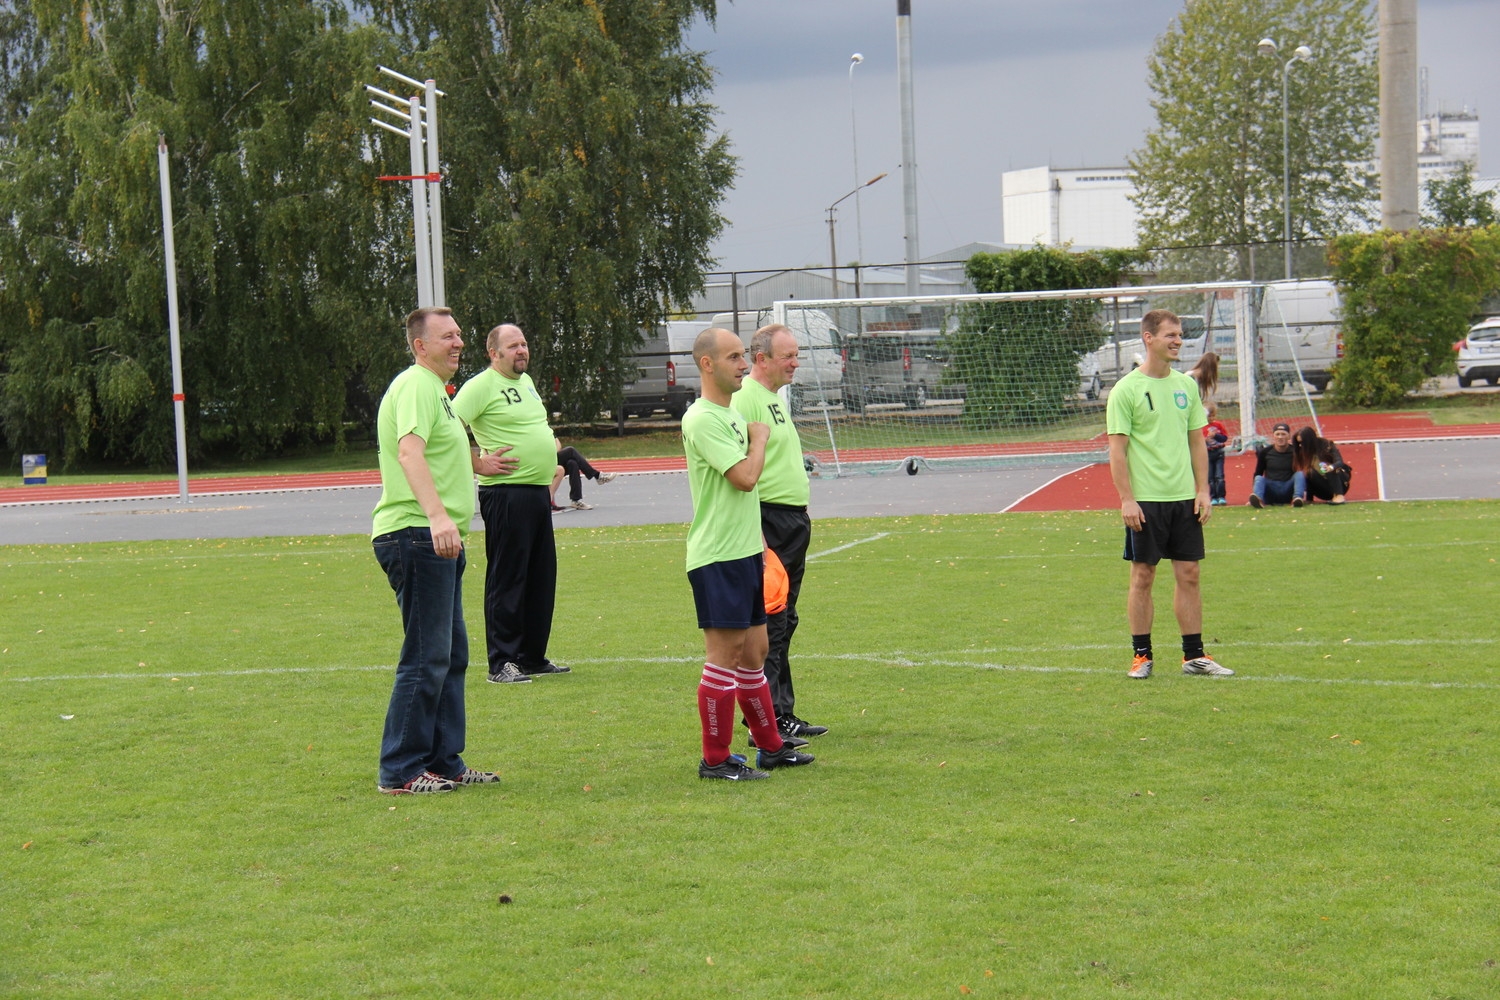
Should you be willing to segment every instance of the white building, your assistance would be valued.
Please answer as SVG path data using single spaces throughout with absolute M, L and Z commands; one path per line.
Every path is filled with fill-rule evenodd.
M 1419 160 L 1418 167 L 1419 183 L 1424 191 L 1428 180 L 1451 176 L 1466 164 L 1476 177 L 1479 172 L 1480 135 L 1478 114 L 1465 107 L 1458 112 L 1438 111 L 1420 118 L 1418 122 L 1419 144 Z
M 1136 245 L 1136 209 L 1130 198 L 1135 192 L 1132 172 L 1124 167 L 1065 169 L 1039 167 L 1003 172 L 1001 180 L 1004 243 L 1025 245 L 1071 243 L 1078 247 L 1126 247 Z

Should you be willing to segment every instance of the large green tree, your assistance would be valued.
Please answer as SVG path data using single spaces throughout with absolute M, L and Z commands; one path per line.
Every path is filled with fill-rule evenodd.
M 374 18 L 397 36 L 413 72 L 435 77 L 448 95 L 443 104 L 444 212 L 448 219 L 448 298 L 461 320 L 479 333 L 500 322 L 517 322 L 528 334 L 534 375 L 545 392 L 555 380 L 566 416 L 583 421 L 616 404 L 625 367 L 643 328 L 664 320 L 670 304 L 689 300 L 713 263 L 707 248 L 725 224 L 717 208 L 734 175 L 727 139 L 714 134 L 714 107 L 704 102 L 713 76 L 704 54 L 684 49 L 684 34 L 694 17 L 715 15 L 715 0 L 454 0 L 439 4 L 409 0 L 372 3 Z M 473 344 L 466 363 L 471 368 L 485 364 L 482 344 Z M 406 155 L 399 140 L 386 146 L 392 168 Z
M 1281 240 L 1283 228 L 1282 68 L 1301 44 L 1313 49 L 1313 58 L 1291 66 L 1287 89 L 1292 240 L 1322 240 L 1372 219 L 1378 197 L 1372 172 L 1378 94 L 1372 5 L 1366 0 L 1191 0 L 1156 43 L 1147 66 L 1157 123 L 1132 158 L 1143 247 L 1203 247 L 1226 244 L 1238 247 Z M 1251 258 L 1247 249 L 1227 254 L 1198 255 L 1199 278 L 1250 277 Z M 1280 272 L 1280 245 L 1262 249 L 1255 262 L 1257 277 Z M 1281 48 L 1275 56 L 1258 56 L 1257 42 L 1270 36 Z
M 380 301 L 399 264 L 379 254 L 383 241 L 372 165 L 361 158 L 367 130 L 360 81 L 372 74 L 381 39 L 371 28 L 350 24 L 346 5 L 332 0 L 157 0 L 36 0 L 5 5 L 4 63 L 0 68 L 0 154 L 6 174 L 0 188 L 0 312 L 0 426 L 10 450 L 46 450 L 65 465 L 86 458 L 165 464 L 173 453 L 171 389 L 157 159 L 159 133 L 171 149 L 187 413 L 195 453 L 212 437 L 252 455 L 325 431 L 338 439 L 353 399 L 367 399 L 365 372 L 391 368 L 390 306 Z

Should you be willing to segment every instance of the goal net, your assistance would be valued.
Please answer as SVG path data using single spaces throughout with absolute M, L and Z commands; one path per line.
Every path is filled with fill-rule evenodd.
M 1286 337 L 1289 295 L 1262 284 L 1233 282 L 1020 293 L 781 301 L 759 315 L 759 323 L 778 322 L 790 327 L 800 343 L 801 367 L 787 392 L 811 470 L 823 477 L 885 471 L 917 472 L 924 468 L 1080 464 L 1107 460 L 1105 405 L 1110 387 L 1141 361 L 1140 318 L 1152 309 L 1169 308 L 1182 318 L 1184 343 L 1178 368 L 1186 372 L 1208 351 L 1219 356 L 1219 386 L 1212 397 L 1238 451 L 1266 438 L 1275 421 L 1317 425 L 1306 375 L 1327 378 L 1327 368 L 1299 373 L 1305 353 L 1297 336 Z

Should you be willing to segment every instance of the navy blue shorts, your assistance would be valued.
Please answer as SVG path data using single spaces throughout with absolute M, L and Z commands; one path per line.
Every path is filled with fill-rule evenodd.
M 692 587 L 699 628 L 745 629 L 766 623 L 763 553 L 739 559 L 713 563 L 688 571 L 688 578 Z
M 1138 532 L 1126 527 L 1124 558 L 1129 561 L 1155 566 L 1163 557 L 1175 561 L 1201 561 L 1205 554 L 1203 530 L 1193 509 L 1194 500 L 1164 502 L 1139 501 L 1144 518 L 1142 530 Z

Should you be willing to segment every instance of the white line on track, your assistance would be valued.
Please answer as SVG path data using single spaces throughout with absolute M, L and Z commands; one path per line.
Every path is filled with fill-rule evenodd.
M 850 549 L 854 547 L 888 537 L 889 532 L 880 532 L 872 536 L 816 553 L 807 555 L 806 560 L 809 561 Z
M 1376 466 L 1376 476 L 1378 495 L 1379 501 L 1385 501 L 1387 497 L 1384 476 L 1384 471 L 1381 450 L 1381 444 L 1377 441 L 1374 445 L 1374 458 Z
M 1031 497 L 1061 480 L 1092 467 L 1092 463 L 1082 465 L 1062 473 L 1033 490 L 1025 494 L 1004 508 L 1001 512 L 1008 512 Z

